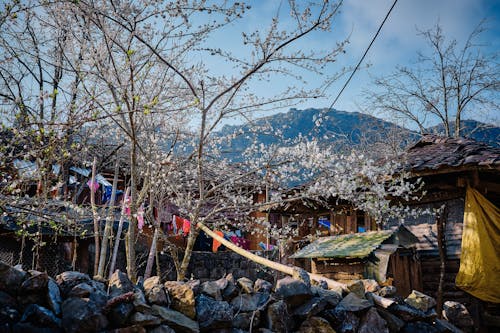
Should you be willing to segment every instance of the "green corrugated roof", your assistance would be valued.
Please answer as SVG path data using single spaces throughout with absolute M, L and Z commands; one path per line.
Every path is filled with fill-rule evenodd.
M 382 231 L 373 231 L 361 233 L 340 235 L 338 236 L 322 237 L 293 254 L 290 258 L 365 258 L 371 253 L 379 247 L 381 243 L 388 239 L 395 231 L 389 230 L 384 230 Z

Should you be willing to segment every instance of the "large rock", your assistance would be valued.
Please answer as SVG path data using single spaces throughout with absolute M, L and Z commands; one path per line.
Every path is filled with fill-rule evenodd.
M 426 312 L 430 309 L 436 305 L 436 303 L 435 299 L 418 291 L 414 290 L 413 290 L 411 294 L 404 300 L 405 302 L 406 303 L 412 306 L 425 312 Z
M 61 327 L 61 320 L 53 313 L 48 309 L 39 305 L 35 304 L 31 304 L 25 310 L 21 319 L 21 322 L 28 322 L 40 327 L 44 327 L 57 329 Z
M 202 294 L 196 298 L 196 307 L 197 319 L 199 324 L 202 331 L 212 331 L 216 329 L 226 328 L 230 328 L 233 317 L 233 310 L 231 306 L 227 302 L 223 301 L 218 301 L 211 298 L 207 296 Z
M 441 333 L 463 333 L 463 331 L 449 322 L 445 320 L 439 319 L 435 319 L 434 322 L 434 327 Z
M 443 305 L 443 309 L 442 313 L 444 318 L 446 319 L 454 325 L 458 327 L 466 330 L 473 326 L 473 320 L 469 312 L 466 307 L 462 304 L 454 301 L 446 301 Z
M 0 323 L 8 323 L 10 324 L 18 322 L 20 319 L 20 315 L 18 311 L 13 307 L 7 306 L 2 306 L 4 307 L 0 307 Z M 7 330 L 6 328 L 6 332 L 9 332 L 8 328 Z M 2 332 L 1 329 L 0 332 Z
M 233 298 L 239 294 L 239 290 L 236 285 L 236 284 L 232 278 L 232 275 L 227 275 L 231 278 L 226 277 L 226 282 L 227 280 L 226 286 L 222 292 L 222 298 L 227 301 L 229 301 Z
M 391 333 L 395 332 L 399 332 L 405 324 L 405 322 L 398 317 L 386 310 L 378 307 L 377 311 L 378 311 L 380 316 L 386 321 L 387 325 L 388 328 Z
M 224 278 L 217 280 L 222 280 L 226 282 L 224 283 L 219 283 L 216 281 L 207 281 L 201 284 L 201 293 L 209 296 L 216 300 L 222 300 L 222 293 L 223 289 L 227 286 L 228 281 Z
M 253 287 L 256 292 L 262 292 L 269 293 L 272 291 L 272 287 L 273 285 L 269 282 L 265 280 L 261 279 L 257 279 L 255 282 Z
M 68 333 L 95 332 L 103 330 L 108 324 L 107 318 L 101 313 L 101 308 L 90 299 L 72 297 L 65 300 L 62 305 L 62 325 Z
M 390 298 L 388 297 L 393 297 L 396 295 L 397 291 L 396 287 L 392 286 L 384 286 L 379 290 L 378 294 L 383 297 Z
M 121 327 L 126 325 L 130 316 L 133 312 L 134 308 L 133 304 L 129 303 L 119 303 L 110 309 L 107 315 L 108 318 L 112 326 L 117 327 Z
M 134 326 L 122 327 L 110 330 L 109 330 L 105 333 L 145 333 L 147 332 L 145 328 L 141 326 L 137 325 L 132 325 Z
M 266 312 L 266 324 L 265 328 L 269 329 L 275 332 L 287 332 L 291 331 L 291 327 L 294 325 L 288 313 L 287 305 L 282 299 L 276 302 L 269 305 Z
M 417 321 L 418 322 L 410 322 L 405 325 L 401 331 L 403 333 L 439 333 L 437 329 L 430 324 L 429 323 Z
M 28 278 L 24 280 L 20 287 L 21 293 L 26 294 L 42 292 L 46 291 L 49 278 L 47 273 L 33 270 L 29 270 Z
M 407 322 L 412 321 L 416 321 L 429 319 L 429 315 L 428 315 L 424 312 L 411 306 L 405 304 L 401 304 L 393 303 L 388 309 L 389 311 L 397 316 L 403 320 Z
M 335 331 L 330 325 L 327 320 L 320 317 L 312 317 L 305 321 L 304 321 L 297 332 L 300 333 L 336 333 Z
M 355 280 L 347 283 L 347 287 L 348 291 L 355 294 L 360 298 L 365 298 L 365 286 L 362 280 Z
M 10 307 L 15 308 L 17 305 L 16 298 L 7 293 L 3 291 L 0 291 L 0 308 L 6 307 Z
M 164 289 L 164 286 L 162 285 L 158 276 L 154 276 L 149 278 L 145 280 L 143 285 L 146 297 L 149 302 L 153 304 L 163 305 L 168 306 L 169 304 L 168 297 Z
M 86 298 L 90 296 L 95 290 L 92 286 L 87 283 L 80 283 L 72 288 L 67 295 L 67 297 L 73 297 Z
M 389 333 L 389 329 L 388 329 L 386 321 L 380 316 L 375 308 L 370 308 L 364 315 L 361 319 L 360 325 L 357 333 Z
M 35 325 L 31 323 L 23 322 L 19 322 L 11 326 L 11 330 L 7 330 L 6 332 L 19 333 L 56 333 L 61 332 L 61 330 L 48 327 L 40 327 Z
M 53 279 L 49 279 L 48 283 L 47 284 L 47 303 L 48 307 L 55 315 L 60 316 L 61 312 L 61 308 L 62 300 L 61 294 L 59 288 L 57 284 Z
M 195 306 L 195 295 L 192 288 L 190 286 L 178 281 L 166 281 L 164 286 L 171 298 L 171 305 L 172 309 L 180 312 L 192 319 L 194 319 L 196 315 Z
M 148 332 L 151 333 L 176 333 L 174 329 L 173 329 L 167 325 L 161 325 L 149 330 Z
M 369 301 L 363 298 L 358 297 L 356 293 L 352 292 L 350 292 L 347 296 L 343 298 L 341 302 L 337 305 L 336 309 L 339 310 L 355 312 L 364 310 L 370 308 L 373 304 Z
M 132 325 L 143 326 L 156 326 L 161 324 L 161 321 L 159 317 L 150 314 L 138 312 L 136 312 L 131 315 L 129 319 L 129 323 Z
M 2 290 L 13 295 L 15 295 L 13 292 L 19 288 L 27 276 L 27 273 L 23 271 L 4 263 L 4 262 L 0 261 L 0 290 Z
M 246 277 L 242 277 L 237 280 L 237 283 L 241 290 L 245 293 L 252 293 L 254 292 L 253 285 L 253 281 L 250 279 Z
M 358 326 L 359 328 L 360 321 L 359 317 L 357 317 L 355 313 L 351 312 L 345 312 L 345 316 L 338 330 L 341 333 L 356 333 L 358 330 Z
M 266 293 L 257 293 L 253 294 L 242 294 L 232 299 L 231 304 L 233 308 L 234 312 L 241 312 L 239 311 L 245 312 L 254 311 L 265 304 L 268 300 L 270 296 Z
M 314 297 L 305 303 L 299 306 L 294 310 L 293 315 L 295 317 L 302 321 L 306 319 L 316 315 L 324 310 L 327 304 L 326 300 L 322 298 L 318 297 Z
M 241 329 L 246 331 L 250 331 L 250 327 L 255 328 L 259 326 L 260 322 L 260 311 L 256 311 L 252 312 L 243 312 L 237 313 L 234 317 L 232 321 L 232 326 L 234 330 L 234 328 Z
M 333 307 L 337 306 L 338 304 L 342 299 L 342 294 L 336 291 L 321 288 L 319 287 L 313 286 L 312 285 L 311 290 L 314 296 L 319 297 L 327 302 L 328 306 Z
M 312 294 L 310 286 L 306 286 L 308 285 L 302 281 L 295 279 L 291 277 L 285 277 L 285 278 L 278 280 L 276 286 L 276 296 L 283 298 L 289 305 L 295 306 L 303 303 L 312 297 Z
M 91 281 L 90 277 L 86 274 L 74 271 L 68 271 L 60 274 L 56 276 L 56 282 L 58 285 L 63 296 L 66 297 L 73 287 L 81 283 L 85 282 L 89 282 Z
M 121 270 L 116 270 L 111 276 L 108 283 L 109 293 L 109 297 L 115 297 L 120 295 L 134 290 L 135 285 L 131 282 L 126 273 L 119 271 Z
M 161 318 L 162 322 L 167 324 L 167 325 L 175 330 L 175 332 L 186 333 L 199 333 L 200 330 L 198 322 L 195 321 L 180 312 L 157 305 L 152 306 L 153 313 Z
M 140 288 L 136 288 L 134 291 L 133 305 L 136 311 L 143 312 L 149 312 L 151 309 L 146 300 L 146 298 L 143 292 Z

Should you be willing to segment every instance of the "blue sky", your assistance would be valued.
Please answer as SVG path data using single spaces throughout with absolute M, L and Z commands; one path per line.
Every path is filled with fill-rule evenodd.
M 481 20 L 485 19 L 488 31 L 482 35 L 482 40 L 487 46 L 487 51 L 496 52 L 500 51 L 500 0 L 399 0 L 373 46 L 365 59 L 364 64 L 370 64 L 369 68 L 358 71 L 334 107 L 339 110 L 352 111 L 359 111 L 362 103 L 362 91 L 372 88 L 372 77 L 390 73 L 394 70 L 396 65 L 409 65 L 416 60 L 417 51 L 426 52 L 426 44 L 418 34 L 417 28 L 423 30 L 432 28 L 436 23 L 440 23 L 447 38 L 454 38 L 460 42 L 465 40 Z M 333 47 L 336 42 L 350 35 L 350 42 L 346 50 L 346 54 L 338 58 L 338 63 L 330 69 L 334 71 L 344 66 L 355 66 L 366 48 L 393 2 L 393 0 L 346 0 L 341 13 L 336 21 L 331 33 L 318 35 L 313 38 L 303 42 L 302 47 Z M 277 0 L 268 1 L 250 1 L 252 8 L 247 18 L 239 24 L 238 29 L 250 30 L 260 27 L 265 27 L 281 2 Z M 328 107 L 341 88 L 348 75 L 339 80 L 328 89 L 328 98 L 305 102 L 296 108 L 319 107 Z M 271 80 L 268 85 L 255 88 L 257 93 L 280 86 L 280 82 Z M 240 36 L 239 32 L 232 35 L 226 33 L 223 43 L 235 43 Z M 500 115 L 490 114 L 479 120 L 498 123 Z M 308 79 L 314 82 L 314 76 Z

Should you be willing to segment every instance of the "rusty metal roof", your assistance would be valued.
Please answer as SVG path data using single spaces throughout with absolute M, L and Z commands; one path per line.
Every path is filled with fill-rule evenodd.
M 429 171 L 452 168 L 459 169 L 470 167 L 491 168 L 500 169 L 500 148 L 493 147 L 481 142 L 470 139 L 462 138 L 454 138 L 442 137 L 434 135 L 424 135 L 421 140 L 407 150 L 403 156 L 406 161 L 406 168 L 414 172 Z

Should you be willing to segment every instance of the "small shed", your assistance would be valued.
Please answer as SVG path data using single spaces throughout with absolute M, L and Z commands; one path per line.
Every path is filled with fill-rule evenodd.
M 413 289 L 421 291 L 420 263 L 416 255 L 415 245 L 419 241 L 406 227 L 401 226 L 391 230 L 372 231 L 361 233 L 346 234 L 336 236 L 322 237 L 303 248 L 290 257 L 295 260 L 295 264 L 313 273 L 319 274 L 332 279 L 343 281 L 371 278 L 382 284 L 393 284 L 401 295 L 408 295 Z

